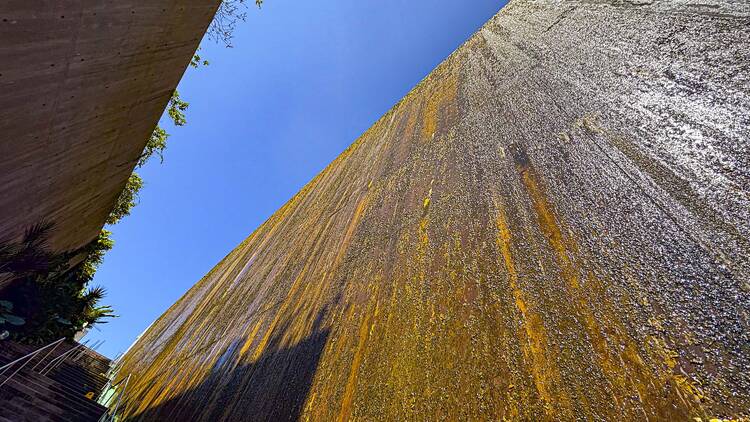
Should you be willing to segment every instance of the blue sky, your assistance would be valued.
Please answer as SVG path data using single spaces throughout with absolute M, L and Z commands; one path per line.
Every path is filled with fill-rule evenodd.
M 238 27 L 231 50 L 205 40 L 200 54 L 212 63 L 206 68 L 188 70 L 178 88 L 182 97 L 190 103 L 187 126 L 174 129 L 163 120 L 171 135 L 163 164 L 156 158 L 139 171 L 146 181 L 139 204 L 121 223 L 111 228 L 116 243 L 93 280 L 108 289 L 107 301 L 121 317 L 101 325 L 87 336 L 90 341 L 107 340 L 98 350 L 112 358 L 127 348 L 137 336 L 219 261 L 290 198 L 503 6 L 504 0 L 451 1 L 447 0 L 316 0 L 312 1 L 266 0 L 262 9 L 248 8 L 248 20 Z

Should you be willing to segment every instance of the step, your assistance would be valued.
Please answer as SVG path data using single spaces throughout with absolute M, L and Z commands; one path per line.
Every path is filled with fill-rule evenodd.
M 14 422 L 67 422 L 71 419 L 64 419 L 67 417 L 54 415 L 50 413 L 49 409 L 38 407 L 27 401 L 20 401 L 16 403 L 6 402 L 2 408 L 0 408 L 0 421 L 5 420 L 10 420 Z
M 55 369 L 60 371 L 64 371 L 91 379 L 104 379 L 106 378 L 103 373 L 94 372 L 80 367 L 74 362 L 64 362 L 56 367 Z
M 47 388 L 43 385 L 38 383 L 34 383 L 27 379 L 20 378 L 18 379 L 14 378 L 4 385 L 0 390 L 0 396 L 10 399 L 14 396 L 39 399 L 44 403 L 50 404 L 72 411 L 86 413 L 99 413 L 103 411 L 103 407 L 91 400 L 81 397 L 71 395 L 57 391 L 53 388 Z
M 60 384 L 65 386 L 69 389 L 83 395 L 91 391 L 96 392 L 100 391 L 106 384 L 106 381 L 93 383 L 89 382 L 84 382 L 77 378 L 67 376 L 63 374 L 48 374 L 49 378 L 54 380 Z
M 24 420 L 38 420 L 42 417 L 55 421 L 96 421 L 101 414 L 95 413 L 91 410 L 87 409 L 78 409 L 68 403 L 61 402 L 55 399 L 50 399 L 50 396 L 44 391 L 37 391 L 14 380 L 13 379 L 2 387 L 1 386 L 0 396 L 3 402 L 2 409 L 7 409 L 8 413 L 20 413 L 21 415 L 30 416 Z
M 77 383 L 83 385 L 101 385 L 105 384 L 107 379 L 104 377 L 95 377 L 88 374 L 83 374 L 73 371 L 66 369 L 55 369 L 48 373 L 53 378 L 58 377 L 62 378 L 66 378 Z
M 97 373 L 92 373 L 76 367 L 71 364 L 66 363 L 59 366 L 55 368 L 52 372 L 64 373 L 74 377 L 80 378 L 87 381 L 94 383 L 98 383 L 107 379 L 104 375 Z
M 75 347 L 76 343 L 61 343 L 44 361 L 35 371 L 31 370 L 47 352 L 41 352 L 26 363 L 24 368 L 16 374 L 13 378 L 0 388 L 0 422 L 21 422 L 25 421 L 42 422 L 96 422 L 108 409 L 85 396 L 89 391 L 99 394 L 108 381 L 104 373 L 110 370 L 110 360 L 88 349 L 82 356 L 73 351 L 69 356 L 47 375 L 43 375 L 37 372 L 56 357 Z M 17 359 L 32 351 L 37 350 L 39 346 L 29 346 L 3 341 L 0 345 L 0 366 Z M 20 366 L 16 366 L 9 369 L 6 376 L 14 372 Z M 6 379 L 5 375 L 0 377 L 0 382 Z
M 104 410 L 104 407 L 100 405 L 94 400 L 86 398 L 85 396 L 67 388 L 53 380 L 38 374 L 24 374 L 18 381 L 28 385 L 36 390 L 46 389 L 53 393 L 55 398 L 64 400 L 72 403 L 79 407 L 91 409 L 92 411 L 99 412 Z
M 90 391 L 99 392 L 106 384 L 108 379 L 100 375 L 93 375 L 87 372 L 80 370 L 73 366 L 67 364 L 63 364 L 48 374 L 48 377 L 54 379 L 62 384 L 68 385 L 72 389 L 84 394 Z M 22 368 L 21 373 L 36 372 L 41 370 L 43 366 L 37 367 L 36 371 L 31 371 L 35 364 L 33 362 L 26 365 Z M 20 366 L 15 366 L 8 369 L 5 375 L 10 375 Z
M 93 350 L 85 348 L 85 347 L 73 352 L 69 355 L 69 358 L 76 357 L 79 366 L 89 368 L 94 372 L 106 372 L 111 365 L 111 360 Z M 6 363 L 37 350 L 43 346 L 37 345 L 25 345 L 5 340 L 7 341 L 0 341 L 0 362 Z M 59 356 L 73 348 L 78 346 L 78 343 L 63 342 L 54 347 L 40 352 L 37 356 L 40 358 L 45 355 L 50 351 L 52 351 L 51 355 L 47 357 L 46 362 Z
M 18 373 L 6 386 L 13 383 L 19 383 L 32 391 L 36 391 L 37 395 L 43 392 L 49 400 L 63 402 L 75 407 L 74 408 L 100 413 L 106 409 L 93 400 L 86 398 L 83 394 L 79 394 L 42 375 L 34 373 L 28 374 Z

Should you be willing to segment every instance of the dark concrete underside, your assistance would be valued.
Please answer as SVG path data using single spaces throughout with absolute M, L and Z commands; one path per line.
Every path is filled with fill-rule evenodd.
M 177 1 L 173 0 L 69 0 L 1 0 L 0 5 L 0 241 L 17 238 L 32 225 L 43 221 L 55 223 L 55 230 L 50 237 L 51 247 L 59 252 L 80 247 L 95 238 L 113 207 L 158 120 L 197 47 L 219 4 L 218 0 Z
M 141 337 L 124 359 L 120 376 L 134 373 L 126 406 L 128 414 L 147 420 L 479 420 L 524 419 L 690 420 L 694 417 L 750 416 L 750 339 L 748 321 L 750 266 L 750 121 L 750 8 L 741 2 L 624 1 L 560 2 L 515 0 L 197 284 Z

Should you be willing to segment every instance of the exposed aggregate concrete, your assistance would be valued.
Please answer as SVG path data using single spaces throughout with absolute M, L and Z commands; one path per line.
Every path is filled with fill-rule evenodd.
M 743 1 L 515 1 L 505 8 L 155 322 L 126 355 L 119 375 L 135 374 L 125 407 L 133 419 L 210 420 L 685 420 L 750 416 L 750 83 L 750 7 Z

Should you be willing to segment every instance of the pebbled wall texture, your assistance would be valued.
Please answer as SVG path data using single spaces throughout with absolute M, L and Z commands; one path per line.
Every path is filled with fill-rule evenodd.
M 17 239 L 31 225 L 44 221 L 55 223 L 55 232 L 51 234 L 50 247 L 59 251 L 74 249 L 87 243 L 96 237 L 114 204 L 219 4 L 218 0 L 177 1 L 173 0 L 65 0 L 1 0 L 0 5 L 0 240 Z
M 179 300 L 142 335 L 122 360 L 119 378 L 133 374 L 124 403 L 125 413 L 134 420 L 246 421 L 315 420 L 686 420 L 750 416 L 750 5 L 740 1 L 541 1 L 514 0 Z

